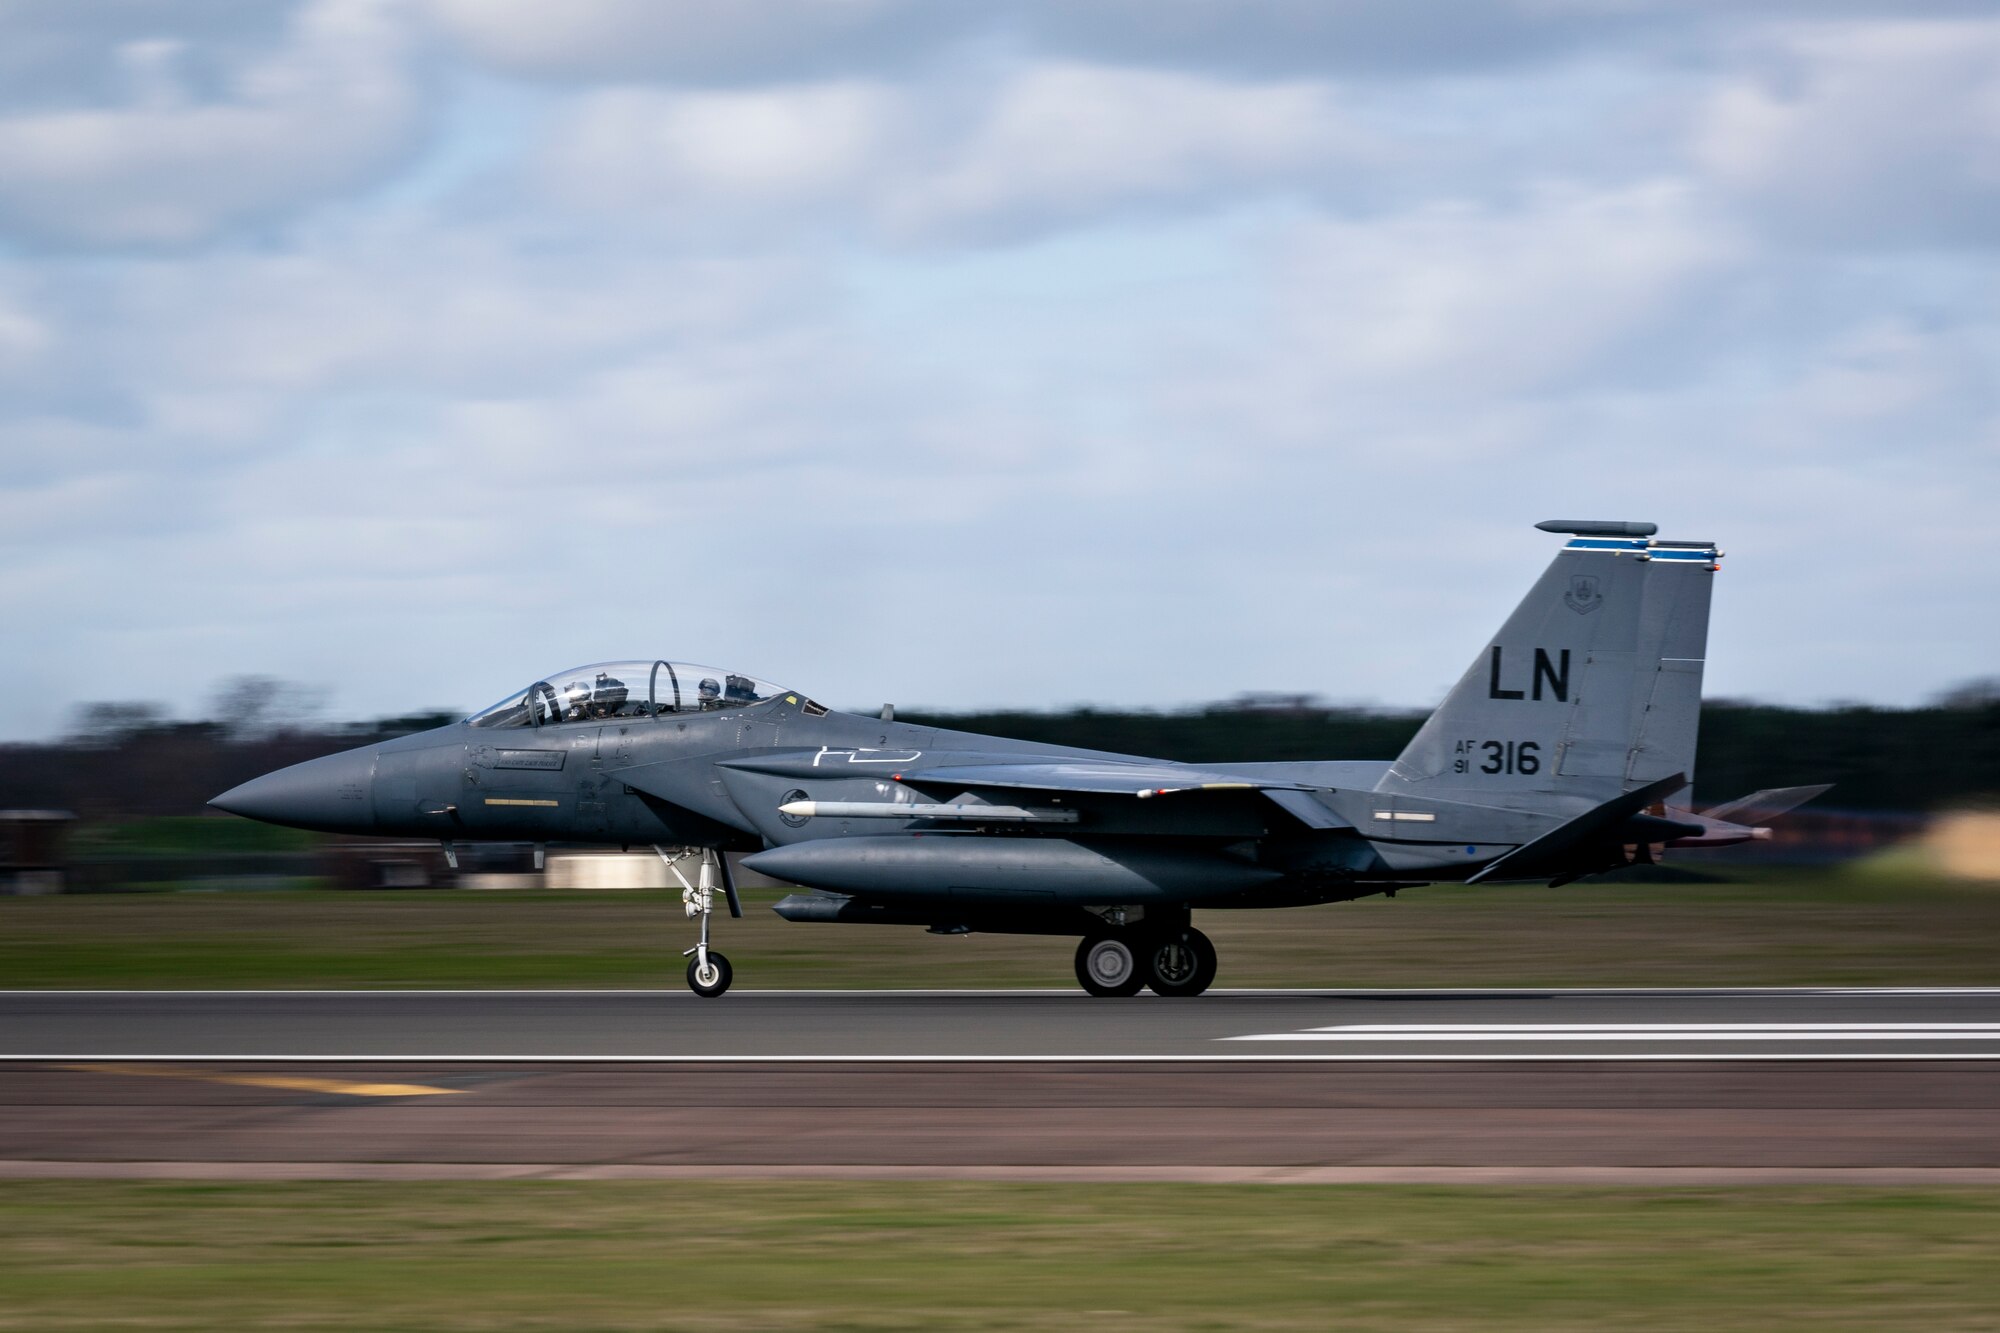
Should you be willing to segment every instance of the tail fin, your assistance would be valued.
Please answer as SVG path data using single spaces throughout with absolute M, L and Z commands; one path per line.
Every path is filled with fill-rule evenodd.
M 1577 796 L 1596 804 L 1675 774 L 1693 775 L 1712 576 L 1721 556 L 1712 543 L 1653 541 L 1653 524 L 1550 520 L 1538 527 L 1574 535 L 1377 786 L 1377 790 L 1507 805 L 1531 795 Z

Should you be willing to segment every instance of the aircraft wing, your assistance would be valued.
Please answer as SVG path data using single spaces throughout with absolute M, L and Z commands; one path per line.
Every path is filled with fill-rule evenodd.
M 902 772 L 898 780 L 921 791 L 927 787 L 1028 789 L 1056 792 L 1126 795 L 1142 799 L 1191 791 L 1238 790 L 1306 790 L 1305 784 L 1284 780 L 1252 779 L 1226 771 L 1171 764 L 1114 763 L 1098 761 L 1020 762 L 996 758 L 995 762 L 951 764 Z
M 1131 797 L 1139 800 L 1216 792 L 1257 792 L 1311 829 L 1326 829 L 1352 826 L 1312 796 L 1311 785 L 1286 779 L 1174 764 L 1129 764 L 1094 761 L 1066 761 L 1031 763 L 1011 762 L 958 764 L 899 775 L 903 785 L 937 793 L 989 789 Z
M 1150 797 L 1197 790 L 1311 790 L 1311 783 L 1165 762 L 1067 759 L 1025 760 L 1015 755 L 966 752 L 925 755 L 919 751 L 825 749 L 774 753 L 721 761 L 717 766 L 768 775 L 801 778 L 884 777 L 922 791 L 931 788 L 1000 788 Z
M 792 778 L 880 776 L 944 802 L 966 792 L 997 791 L 1147 800 L 1188 794 L 1230 792 L 1259 793 L 1312 829 L 1351 826 L 1311 795 L 1316 786 L 1292 777 L 1146 760 L 1029 759 L 1006 753 L 953 752 L 926 756 L 913 752 L 827 750 L 753 756 L 721 762 L 723 767 Z M 926 817 L 944 817 L 947 806 L 926 807 Z M 992 814 L 977 807 L 966 807 L 966 817 Z

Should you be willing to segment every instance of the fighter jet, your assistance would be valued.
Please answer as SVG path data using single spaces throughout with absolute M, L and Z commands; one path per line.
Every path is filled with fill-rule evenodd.
M 716 895 L 742 915 L 725 852 L 741 854 L 741 865 L 803 889 L 774 906 L 790 922 L 908 924 L 939 933 L 994 932 L 1076 937 L 1075 977 L 1092 996 L 1198 996 L 1216 977 L 1217 952 L 1192 912 L 1323 905 L 1440 881 L 1553 883 L 1658 860 L 1664 849 L 1720 846 L 1770 836 L 1766 822 L 1826 788 L 1766 790 L 1696 814 L 1689 805 L 1711 592 L 1722 554 L 1712 542 L 1656 540 L 1654 523 L 1551 520 L 1536 526 L 1570 539 L 1401 754 L 1393 759 L 1199 765 L 993 737 L 832 710 L 802 693 L 733 672 L 663 659 L 598 663 L 547 676 L 457 723 L 284 768 L 220 794 L 210 804 L 258 820 L 332 833 L 438 838 L 448 850 L 476 840 L 652 846 L 680 882 L 687 916 L 700 922 L 685 974 L 697 995 L 719 996 L 731 986 L 732 964 L 709 940 Z

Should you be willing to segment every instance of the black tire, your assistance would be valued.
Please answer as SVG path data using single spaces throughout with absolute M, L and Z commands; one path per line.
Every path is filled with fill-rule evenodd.
M 1217 953 L 1211 941 L 1201 932 L 1189 927 L 1150 938 L 1143 951 L 1143 969 L 1147 985 L 1155 994 L 1165 997 L 1191 997 L 1201 995 L 1213 983 L 1218 963 Z
M 711 974 L 705 978 L 701 974 L 699 959 L 691 957 L 687 965 L 686 976 L 688 986 L 696 994 L 705 998 L 718 997 L 728 990 L 733 977 L 733 969 L 728 959 L 718 951 L 711 949 L 706 952 Z
M 1085 937 L 1079 944 L 1075 957 L 1075 971 L 1078 981 L 1089 994 L 1100 997 L 1128 997 L 1136 994 L 1145 984 L 1146 979 L 1133 939 L 1121 934 L 1098 934 Z

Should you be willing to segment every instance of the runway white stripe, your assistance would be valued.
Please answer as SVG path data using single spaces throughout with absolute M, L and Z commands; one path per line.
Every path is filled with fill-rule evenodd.
M 1934 1041 L 1987 1040 L 2000 1038 L 2000 1022 L 1933 1023 L 1744 1023 L 1616 1024 L 1401 1024 L 1332 1026 L 1281 1033 L 1246 1034 L 1218 1040 L 1255 1041 L 1487 1043 L 1723 1041 Z
M 1909 1052 L 1877 1049 L 1868 1051 L 1764 1052 L 1628 1050 L 1554 1053 L 1502 1049 L 1478 1053 L 1375 1054 L 1286 1051 L 1254 1054 L 1178 1053 L 926 1054 L 780 1054 L 772 1055 L 658 1054 L 635 1055 L 507 1054 L 314 1053 L 293 1055 L 226 1053 L 0 1053 L 0 1067 L 37 1063 L 118 1062 L 326 1065 L 330 1064 L 535 1065 L 708 1065 L 1097 1064 L 1146 1064 L 1425 1063 L 1669 1063 L 1914 1062 L 1957 1063 L 2000 1060 L 2000 1051 Z
M 1361 988 L 1331 987 L 1213 988 L 1207 997 L 1282 997 L 1344 999 L 1419 997 L 1521 997 L 1525 998 L 1660 997 L 1715 999 L 1738 997 L 1913 996 L 1982 997 L 2000 995 L 2000 986 L 1883 987 L 1445 987 Z M 709 1003 L 676 984 L 650 988 L 163 988 L 0 988 L 0 999 L 30 999 L 71 996 L 158 998 L 287 996 L 291 997 L 605 997 L 620 996 L 670 998 L 705 1005 Z M 730 991 L 731 998 L 774 997 L 1042 997 L 1087 998 L 1077 987 L 939 988 L 763 988 L 739 985 Z M 1135 1000 L 1148 1001 L 1160 998 L 1143 991 Z
M 1582 1033 L 1697 1033 L 1766 1032 L 1779 1033 L 1841 1031 L 1865 1033 L 1884 1032 L 1967 1031 L 1985 1033 L 2000 1033 L 2000 1022 L 1858 1022 L 1682 1023 L 1470 1024 L 1368 1024 L 1334 1025 L 1302 1031 L 1350 1034 L 1387 1033 L 1519 1033 L 1575 1032 Z

